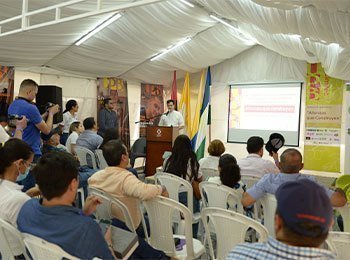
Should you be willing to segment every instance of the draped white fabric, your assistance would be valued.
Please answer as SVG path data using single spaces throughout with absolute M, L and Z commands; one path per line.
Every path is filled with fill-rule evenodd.
M 345 11 L 350 10 L 350 1 L 337 1 L 333 6 L 322 1 L 310 0 L 293 1 L 294 5 L 281 3 L 279 8 L 269 7 L 270 1 L 262 0 L 191 0 L 196 6 L 191 8 L 177 0 L 169 0 L 134 8 L 126 9 L 122 18 L 107 27 L 79 46 L 75 46 L 74 42 L 94 28 L 99 22 L 112 15 L 108 14 L 91 17 L 0 37 L 0 64 L 19 66 L 32 69 L 36 67 L 42 71 L 44 66 L 68 73 L 92 77 L 115 76 L 131 80 L 167 84 L 172 80 L 172 71 L 177 69 L 179 78 L 186 72 L 195 73 L 208 66 L 217 64 L 213 77 L 223 76 L 217 82 L 230 82 L 239 79 L 253 81 L 274 80 L 294 78 L 300 79 L 301 75 L 305 76 L 305 62 L 321 62 L 328 74 L 333 77 L 350 80 L 350 13 Z M 1 0 L 0 21 L 21 13 L 21 1 Z M 192 40 L 155 61 L 151 62 L 150 57 L 183 40 L 192 36 Z M 90 9 L 94 5 L 93 1 L 82 4 L 73 5 L 62 10 L 66 15 Z M 233 65 L 250 64 L 252 58 L 255 65 L 271 64 L 271 60 L 279 65 L 280 71 L 268 70 L 277 66 L 255 69 L 246 66 L 247 73 L 239 66 Z M 58 0 L 29 0 L 29 10 L 63 2 Z M 240 29 L 236 30 L 221 24 L 209 17 L 212 13 L 229 20 Z M 117 1 L 104 0 L 106 6 L 137 2 L 132 0 Z M 45 21 L 51 14 L 45 14 L 35 18 L 33 22 Z M 3 26 L 2 31 L 10 29 L 15 25 Z

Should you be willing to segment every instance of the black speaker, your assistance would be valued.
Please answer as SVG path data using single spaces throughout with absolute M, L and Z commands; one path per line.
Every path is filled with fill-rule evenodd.
M 62 106 L 62 88 L 52 85 L 41 85 L 39 86 L 38 87 L 38 92 L 36 96 L 36 104 L 41 114 L 45 113 L 48 107 L 49 103 L 58 104 L 61 108 L 59 112 L 54 116 L 53 123 L 56 124 L 63 121 Z

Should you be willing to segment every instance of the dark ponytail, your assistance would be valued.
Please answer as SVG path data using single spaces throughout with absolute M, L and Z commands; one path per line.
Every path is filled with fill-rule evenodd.
M 235 157 L 230 154 L 225 154 L 220 157 L 219 161 L 220 173 L 220 179 L 222 184 L 231 188 L 233 188 L 235 184 L 239 182 L 241 179 L 240 169 L 235 158 Z
M 65 110 L 62 112 L 65 113 L 69 111 L 74 107 L 77 105 L 77 101 L 72 99 L 70 100 L 68 100 L 65 106 Z
M 20 159 L 28 160 L 33 153 L 33 151 L 29 145 L 23 141 L 19 139 L 14 138 L 9 140 L 5 143 L 1 144 L 0 151 L 0 175 L 3 175 L 8 167 L 15 161 L 19 160 Z

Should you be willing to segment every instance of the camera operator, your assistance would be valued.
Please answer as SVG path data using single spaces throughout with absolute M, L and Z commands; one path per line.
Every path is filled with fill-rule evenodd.
M 35 104 L 31 102 L 35 99 L 38 89 L 38 84 L 34 81 L 30 79 L 24 79 L 21 84 L 18 97 L 13 101 L 9 107 L 8 111 L 8 115 L 12 115 L 25 116 L 27 119 L 27 127 L 23 131 L 23 135 L 22 139 L 31 147 L 35 154 L 33 162 L 35 163 L 41 156 L 41 145 L 40 132 L 45 134 L 49 134 L 52 128 L 53 122 L 53 117 L 59 110 L 59 106 L 55 105 L 51 106 L 46 113 L 42 116 L 39 111 Z M 23 182 L 24 188 L 24 192 L 35 185 L 35 181 L 32 175 L 30 173 L 27 178 Z M 45 118 L 46 122 L 42 119 Z

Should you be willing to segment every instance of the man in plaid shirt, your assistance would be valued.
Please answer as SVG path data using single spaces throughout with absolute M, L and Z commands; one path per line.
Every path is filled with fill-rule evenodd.
M 264 243 L 245 243 L 237 246 L 228 254 L 227 259 L 335 259 L 335 255 L 329 251 L 319 248 L 322 243 L 326 240 L 329 229 L 333 223 L 332 218 L 332 208 L 330 200 L 323 188 L 313 181 L 306 179 L 302 179 L 297 181 L 286 182 L 279 187 L 275 194 L 277 201 L 277 208 L 275 218 L 275 231 L 276 239 L 269 237 L 268 241 Z

